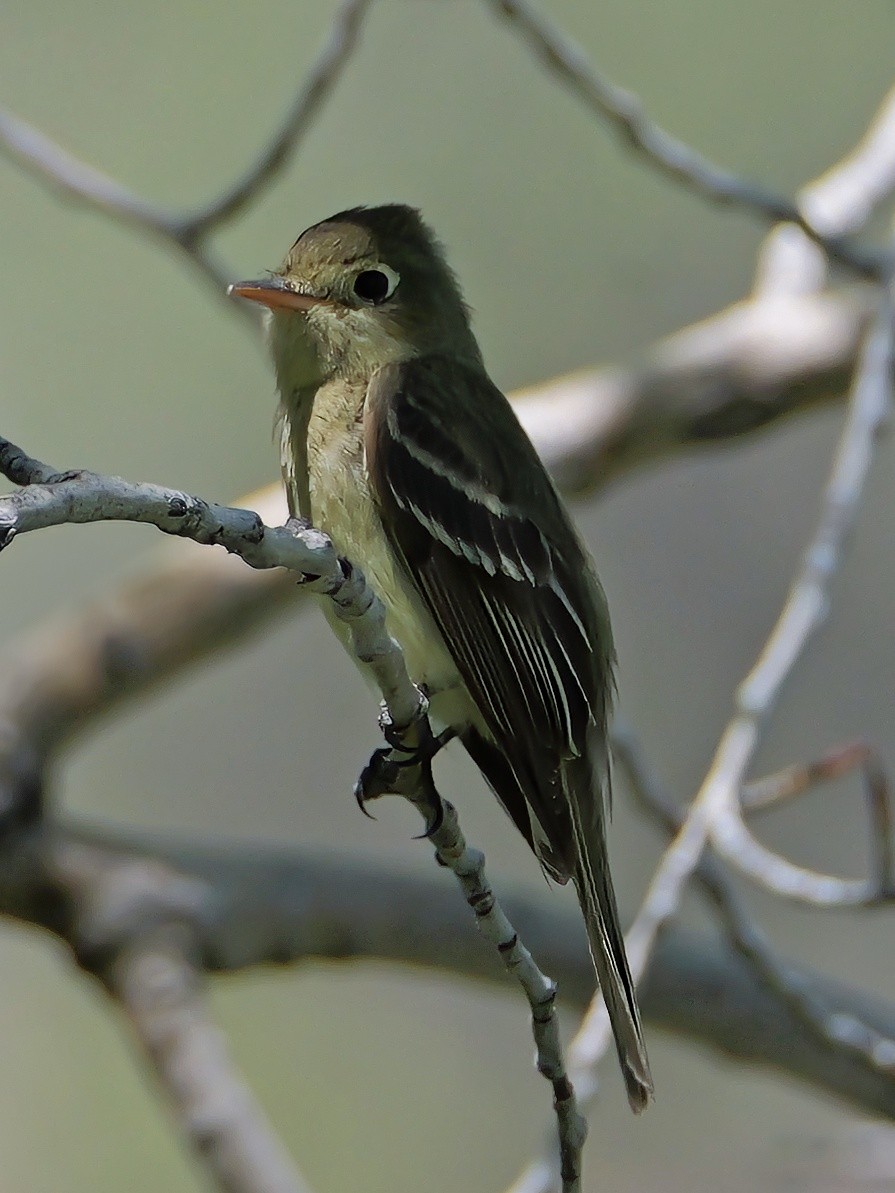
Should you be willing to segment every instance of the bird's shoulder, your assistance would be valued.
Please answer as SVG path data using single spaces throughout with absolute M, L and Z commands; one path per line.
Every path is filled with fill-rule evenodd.
M 543 465 L 507 398 L 479 364 L 445 355 L 429 355 L 381 367 L 368 382 L 365 407 L 365 439 L 368 462 L 380 473 L 379 482 L 401 505 L 408 494 L 420 499 L 416 512 L 448 508 L 459 503 L 476 522 L 505 522 L 536 527 L 547 540 L 568 540 L 569 518 Z

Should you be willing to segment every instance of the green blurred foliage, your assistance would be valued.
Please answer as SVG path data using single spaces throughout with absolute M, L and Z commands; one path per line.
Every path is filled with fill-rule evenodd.
M 237 274 L 272 266 L 299 229 L 345 205 L 396 199 L 420 204 L 451 250 L 494 377 L 507 388 L 593 362 L 626 359 L 657 337 L 736 298 L 747 289 L 762 228 L 745 214 L 713 210 L 649 170 L 545 75 L 508 30 L 472 1 L 381 0 L 350 72 L 280 184 L 218 241 Z M 164 250 L 59 199 L 1 160 L 0 398 L 3 433 L 49 461 L 174 484 L 222 501 L 274 478 L 273 383 L 264 356 L 239 323 Z M 549 1100 L 531 1069 L 528 1029 L 517 997 L 365 965 L 216 981 L 214 1005 L 252 1082 L 317 1190 L 387 1191 L 455 1189 L 472 1166 L 478 1189 L 499 1188 L 542 1140 Z M 681 798 L 694 790 L 731 703 L 731 690 L 767 633 L 811 523 L 838 417 L 833 411 L 738 448 L 635 477 L 580 513 L 616 613 L 623 705 Z M 309 620 L 294 619 L 124 715 L 79 746 L 60 777 L 59 798 L 73 812 L 156 828 L 299 841 L 381 855 L 397 867 L 432 865 L 406 810 L 385 807 L 375 826 L 358 816 L 349 792 L 357 767 L 376 738 L 374 710 L 350 666 Z M 243 168 L 275 125 L 321 40 L 335 5 L 321 0 L 130 5 L 6 0 L 0 27 L 0 99 L 91 163 L 165 204 L 199 204 Z M 895 14 L 887 1 L 771 3 L 554 0 L 551 9 L 615 80 L 637 91 L 664 125 L 728 166 L 790 192 L 853 145 L 890 82 Z M 8 925 L 0 937 L 0 1031 L 7 1053 L 0 1079 L 0 1185 L 5 1193 L 195 1190 L 200 1185 L 109 1007 L 50 941 Z M 784 1152 L 849 1131 L 852 1118 L 801 1090 L 653 1038 L 658 1104 L 641 1122 L 631 1119 L 611 1064 L 590 1140 L 591 1187 L 630 1190 L 792 1188 Z M 831 743 L 861 733 L 891 752 L 892 469 L 885 446 L 844 576 L 836 584 L 834 621 L 797 672 L 761 760 L 768 767 L 815 755 Z M 3 561 L 3 636 L 113 583 L 158 541 L 148 529 L 102 526 L 62 529 L 21 541 Z M 869 985 L 891 984 L 890 920 L 823 916 L 755 899 L 781 948 Z M 762 830 L 799 859 L 855 873 L 864 859 L 856 789 L 783 811 Z M 495 877 L 544 890 L 537 868 L 462 758 L 441 763 L 445 789 L 457 796 L 469 835 L 487 847 Z M 633 911 L 659 844 L 619 798 L 612 845 L 623 907 Z

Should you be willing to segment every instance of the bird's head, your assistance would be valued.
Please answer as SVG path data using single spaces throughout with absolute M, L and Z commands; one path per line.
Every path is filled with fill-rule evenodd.
M 443 353 L 478 362 L 480 358 L 459 287 L 440 246 L 415 209 L 395 204 L 371 208 L 361 207 L 341 212 L 305 230 L 294 243 L 280 268 L 265 279 L 238 283 L 229 288 L 231 294 L 260 303 L 270 309 L 270 341 L 282 389 L 315 386 L 332 376 L 366 380 L 378 366 L 432 353 Z

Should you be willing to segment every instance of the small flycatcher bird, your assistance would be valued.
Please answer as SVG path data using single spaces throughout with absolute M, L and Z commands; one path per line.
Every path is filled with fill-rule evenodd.
M 281 459 L 290 510 L 327 532 L 340 553 L 359 566 L 386 606 L 388 628 L 403 648 L 409 674 L 428 694 L 433 724 L 454 730 L 550 877 L 575 883 L 632 1108 L 640 1112 L 651 1097 L 652 1083 L 609 870 L 605 834 L 609 800 L 607 723 L 613 692 L 614 653 L 607 602 L 586 549 L 511 405 L 487 375 L 459 287 L 439 244 L 415 210 L 401 204 L 343 211 L 303 232 L 270 278 L 236 284 L 230 292 L 270 308 L 269 336 L 281 401 Z M 329 616 L 344 641 L 346 628 Z

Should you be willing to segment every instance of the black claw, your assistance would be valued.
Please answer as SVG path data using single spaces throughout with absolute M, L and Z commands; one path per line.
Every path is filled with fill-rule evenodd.
M 386 794 L 402 794 L 413 800 L 417 807 L 429 813 L 424 832 L 414 839 L 429 839 L 440 830 L 444 822 L 444 806 L 432 780 L 431 763 L 438 752 L 458 734 L 451 726 L 434 736 L 425 715 L 415 722 L 419 736 L 418 744 L 410 747 L 404 739 L 409 734 L 409 727 L 401 731 L 396 728 L 384 701 L 380 708 L 379 727 L 388 745 L 374 751 L 355 784 L 354 795 L 360 809 L 371 819 L 376 819 L 367 810 L 367 803 Z M 419 779 L 408 776 L 406 772 L 419 769 L 424 773 Z M 429 797 L 424 801 L 417 798 L 421 790 Z
M 440 830 L 443 825 L 445 816 L 444 805 L 441 797 L 434 793 L 434 813 L 427 823 L 423 832 L 413 837 L 414 840 L 426 840 L 430 839 Z
M 397 769 L 390 748 L 381 748 L 374 751 L 369 761 L 362 771 L 354 787 L 354 795 L 360 809 L 371 819 L 376 819 L 366 809 L 366 803 L 394 791 Z
M 377 819 L 367 808 L 367 802 L 371 797 L 365 795 L 361 788 L 360 783 L 355 785 L 354 793 L 357 804 L 361 812 L 368 818 L 374 821 Z

